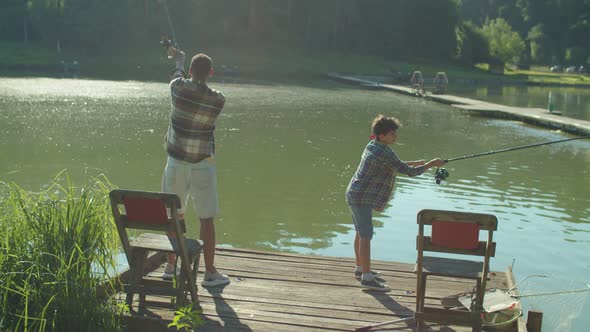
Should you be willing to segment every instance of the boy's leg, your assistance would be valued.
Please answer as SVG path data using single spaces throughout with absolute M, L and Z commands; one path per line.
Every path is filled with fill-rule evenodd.
M 372 207 L 367 205 L 362 205 L 358 206 L 350 206 L 353 216 L 353 220 L 357 233 L 355 239 L 355 253 L 357 260 L 357 264 L 361 269 L 362 274 L 360 278 L 361 286 L 366 289 L 381 291 L 388 291 L 389 287 L 383 284 L 377 280 L 376 273 L 373 273 L 370 268 L 371 264 L 370 260 L 371 254 L 371 240 L 373 235 L 372 212 Z
M 371 261 L 370 263 L 371 251 L 371 238 L 362 238 L 362 236 L 359 240 L 359 248 L 360 266 L 363 274 L 369 273 L 371 271 L 370 267 Z
M 352 215 L 352 217 L 356 232 L 354 243 L 355 256 L 357 267 L 360 267 L 362 273 L 368 273 L 370 270 L 370 242 L 373 234 L 372 215 L 372 207 L 368 205 L 351 205 L 350 208 Z
M 380 291 L 388 291 L 391 289 L 389 287 L 381 282 L 382 280 L 375 273 L 371 271 L 370 267 L 371 263 L 370 259 L 371 253 L 371 237 L 365 237 L 367 238 L 361 236 L 359 240 L 359 253 L 361 264 L 362 272 L 361 281 L 361 287 L 365 289 Z
M 356 264 L 357 267 L 361 267 L 362 268 L 360 257 L 360 237 L 358 232 L 357 230 L 354 242 L 354 248 Z

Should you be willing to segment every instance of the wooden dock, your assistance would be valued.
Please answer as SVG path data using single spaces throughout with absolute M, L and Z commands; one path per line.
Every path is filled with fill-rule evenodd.
M 521 121 L 525 123 L 562 131 L 582 136 L 590 135 L 590 121 L 579 119 L 570 118 L 548 112 L 547 110 L 540 108 L 514 107 L 492 103 L 469 98 L 465 98 L 451 95 L 434 94 L 427 92 L 424 94 L 417 94 L 414 88 L 407 86 L 394 85 L 381 83 L 368 77 L 360 77 L 342 75 L 331 73 L 327 77 L 341 81 L 356 84 L 375 89 L 381 89 L 410 96 L 423 97 L 432 101 L 449 105 L 456 109 L 480 114 L 491 117 L 503 118 Z
M 412 316 L 414 312 L 416 279 L 413 272 L 414 264 L 379 261 L 374 261 L 372 268 L 383 272 L 383 277 L 391 288 L 389 292 L 362 291 L 353 275 L 354 259 L 316 256 L 226 248 L 217 248 L 216 266 L 231 277 L 231 284 L 221 288 L 204 288 L 199 285 L 199 299 L 206 325 L 199 327 L 199 331 L 350 331 L 373 324 Z M 165 327 L 173 320 L 174 312 L 169 298 L 147 296 L 149 313 L 148 317 L 134 316 L 128 317 L 129 331 L 175 331 Z M 460 279 L 443 281 L 432 277 L 426 294 L 428 305 L 440 305 L 441 298 L 449 295 L 471 291 L 473 284 Z M 492 272 L 488 288 L 508 289 L 511 278 L 510 272 Z M 388 325 L 376 330 L 414 331 L 414 323 L 408 322 Z M 472 331 L 468 327 L 430 325 L 432 331 Z M 162 259 L 158 258 L 155 271 L 150 274 L 157 280 L 163 271 Z M 120 293 L 116 297 L 124 299 L 124 295 Z M 203 280 L 200 272 L 197 281 Z

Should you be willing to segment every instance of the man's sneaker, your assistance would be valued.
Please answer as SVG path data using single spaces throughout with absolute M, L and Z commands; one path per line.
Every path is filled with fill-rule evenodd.
M 230 283 L 230 280 L 228 276 L 220 273 L 217 271 L 213 273 L 211 273 L 207 271 L 205 271 L 204 276 L 204 278 L 201 284 L 204 287 L 212 287 L 225 285 Z
M 174 274 L 175 270 L 174 264 L 168 264 L 168 262 L 164 270 L 162 277 L 165 280 L 171 280 L 174 278 Z M 180 269 L 177 269 L 176 272 L 176 273 L 177 278 L 180 274 Z
M 378 271 L 371 270 L 370 273 L 372 276 L 380 281 L 384 281 L 380 276 L 382 273 Z M 360 271 L 355 270 L 354 275 L 356 279 L 360 281 L 362 276 L 362 272 Z
M 369 280 L 371 281 L 361 280 L 361 287 L 365 289 L 380 291 L 385 292 L 390 290 L 390 288 L 386 285 L 378 281 L 374 278 L 375 279 Z

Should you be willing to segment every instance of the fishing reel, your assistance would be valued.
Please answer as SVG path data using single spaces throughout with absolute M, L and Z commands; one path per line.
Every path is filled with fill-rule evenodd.
M 444 168 L 437 168 L 434 175 L 435 180 L 437 184 L 438 184 L 442 183 L 440 182 L 446 180 L 450 175 L 448 171 Z
M 178 45 L 177 44 L 170 36 L 166 34 L 162 34 L 161 37 L 160 42 L 160 46 L 162 46 L 164 50 L 164 57 L 168 59 L 169 60 L 173 59 L 173 57 L 169 51 L 171 47 L 172 48 L 178 49 Z
M 171 38 L 167 35 L 165 34 L 161 36 L 160 45 L 167 50 L 168 48 L 176 46 L 175 45 L 175 44 Z

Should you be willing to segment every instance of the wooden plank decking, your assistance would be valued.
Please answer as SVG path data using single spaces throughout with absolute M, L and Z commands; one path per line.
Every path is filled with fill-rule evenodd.
M 206 322 L 198 331 L 353 331 L 357 328 L 413 315 L 416 281 L 412 264 L 378 261 L 374 262 L 373 268 L 383 272 L 383 277 L 392 289 L 387 293 L 362 291 L 353 275 L 354 259 L 326 257 L 225 248 L 217 248 L 216 266 L 231 277 L 231 284 L 222 288 L 204 288 L 199 285 L 199 299 Z M 163 331 L 174 315 L 169 298 L 152 297 L 148 296 L 149 310 L 156 320 L 138 317 L 130 318 L 130 331 Z M 443 281 L 432 277 L 426 294 L 428 305 L 440 305 L 440 299 L 445 296 L 470 291 L 473 284 L 460 280 Z M 508 289 L 508 280 L 506 272 L 493 272 L 489 284 L 490 288 Z M 413 331 L 414 325 L 410 322 L 384 326 L 381 330 Z M 470 328 L 455 326 L 442 326 L 432 325 L 432 331 L 470 331 Z M 163 265 L 151 274 L 156 278 L 162 273 Z M 200 272 L 198 282 L 203 278 Z M 154 328 L 155 320 L 159 327 Z
M 332 73 L 327 77 L 341 81 L 357 84 L 367 87 L 381 89 L 407 95 L 426 98 L 435 102 L 447 104 L 454 108 L 466 111 L 482 114 L 486 116 L 504 118 L 521 121 L 530 124 L 553 129 L 558 129 L 570 133 L 578 135 L 590 135 L 590 121 L 579 119 L 570 118 L 550 113 L 547 110 L 539 108 L 515 107 L 492 103 L 469 98 L 460 97 L 452 95 L 439 95 L 428 92 L 424 95 L 416 94 L 415 89 L 405 86 L 386 84 L 382 84 L 375 80 L 371 80 L 370 77 L 359 78 L 354 76 L 345 76 Z

